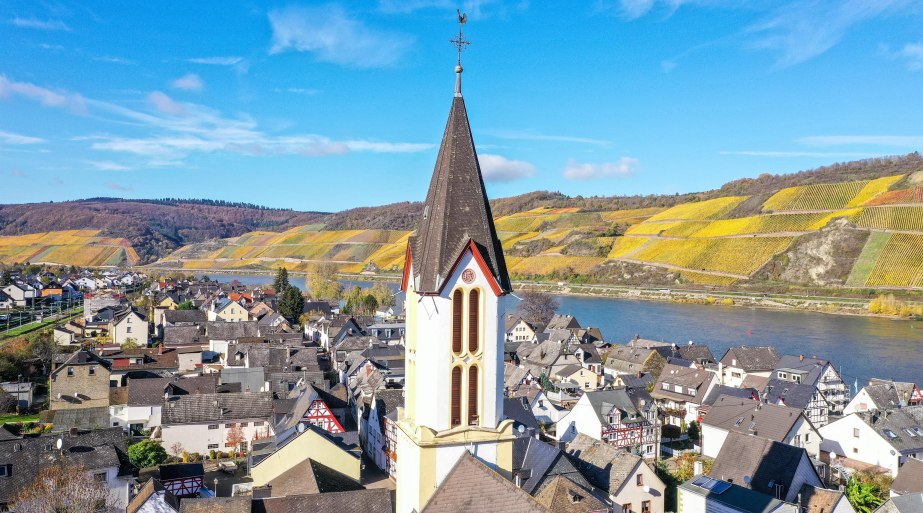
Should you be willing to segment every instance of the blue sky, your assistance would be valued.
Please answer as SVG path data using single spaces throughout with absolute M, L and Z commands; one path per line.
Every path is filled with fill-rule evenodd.
M 333 210 L 424 198 L 451 99 L 454 82 L 455 49 L 447 41 L 457 33 L 454 3 L 437 0 L 341 2 L 147 2 L 126 7 L 114 2 L 0 1 L 0 203 L 15 203 L 111 196 L 138 198 L 189 197 L 242 201 L 301 210 Z M 463 1 L 460 6 L 470 14 L 465 36 L 473 42 L 464 55 L 464 93 L 490 196 L 497 198 L 545 188 L 573 195 L 656 194 L 706 190 L 738 177 L 790 172 L 839 161 L 912 152 L 922 148 L 923 4 L 899 0 L 779 0 Z

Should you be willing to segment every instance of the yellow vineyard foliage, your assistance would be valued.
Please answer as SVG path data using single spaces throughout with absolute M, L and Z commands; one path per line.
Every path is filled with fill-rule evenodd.
M 644 237 L 620 237 L 616 239 L 607 258 L 611 259 L 615 259 L 623 257 L 630 257 L 632 253 L 641 247 L 651 239 Z
M 906 175 L 897 175 L 871 180 L 846 206 L 861 206 L 866 204 L 881 194 L 888 191 L 892 185 L 904 178 Z
M 919 231 L 923 232 L 923 208 L 911 207 L 886 207 L 866 207 L 857 220 L 857 225 L 868 228 L 877 229 L 883 229 L 901 231 Z
M 763 204 L 763 211 L 831 210 L 840 209 L 849 205 L 869 183 L 869 181 L 857 181 L 841 183 L 800 186 L 783 189 L 772 196 Z
M 923 234 L 913 234 L 895 233 L 890 237 L 878 256 L 866 282 L 867 286 L 919 287 L 923 286 Z
M 15 236 L 0 237 L 0 262 L 9 263 L 19 262 L 46 263 L 92 267 L 128 265 L 136 265 L 139 261 L 138 255 L 126 238 L 100 237 L 98 230 L 67 230 Z
M 649 221 L 653 222 L 667 220 L 695 220 L 714 219 L 719 218 L 731 211 L 739 204 L 747 198 L 746 196 L 729 196 L 698 202 L 681 204 L 668 209 L 651 217 Z
M 639 260 L 659 263 L 693 270 L 721 272 L 744 276 L 748 276 L 757 270 L 775 255 L 788 248 L 794 239 L 793 237 L 747 237 L 743 238 L 698 239 L 662 239 L 652 241 L 636 252 L 632 258 Z

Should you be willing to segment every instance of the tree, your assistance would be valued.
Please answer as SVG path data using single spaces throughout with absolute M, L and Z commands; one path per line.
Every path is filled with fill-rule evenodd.
M 697 445 L 700 437 L 700 431 L 698 423 L 695 420 L 689 423 L 687 430 L 688 439 Z
M 10 413 L 15 411 L 18 405 L 18 401 L 16 397 L 9 393 L 4 390 L 0 389 L 0 413 Z
M 133 349 L 141 347 L 136 338 L 128 337 L 125 341 L 121 346 L 122 349 Z
M 279 309 L 282 316 L 292 322 L 297 322 L 304 308 L 304 298 L 298 288 L 290 285 L 283 292 L 279 305 Z
M 370 293 L 363 298 L 362 303 L 362 308 L 366 315 L 374 315 L 378 308 L 379 303 L 374 295 Z
M 0 287 L 4 287 L 8 285 L 11 281 L 11 274 L 9 270 L 5 269 L 0 276 Z
M 395 305 L 394 293 L 388 286 L 383 283 L 377 283 L 370 289 L 370 293 L 376 298 L 378 307 L 389 307 Z
M 108 509 L 110 505 L 109 491 L 105 481 L 98 481 L 82 467 L 56 464 L 40 470 L 37 477 L 27 485 L 19 489 L 12 498 L 10 509 L 19 513 L 81 513 Z
M 170 453 L 174 458 L 179 459 L 183 452 L 183 447 L 181 443 L 177 441 L 173 443 L 170 447 Z
M 310 267 L 306 280 L 306 285 L 315 298 L 325 300 L 336 300 L 340 298 L 343 292 L 343 288 L 336 278 L 336 266 L 328 262 L 324 262 Z
M 194 304 L 191 300 L 187 300 L 181 302 L 177 304 L 176 309 L 179 310 L 194 310 L 196 309 Z
M 144 468 L 156 466 L 164 462 L 168 456 L 165 450 L 159 442 L 150 439 L 146 439 L 139 442 L 128 447 L 128 456 L 132 464 L 139 468 Z
M 34 357 L 38 359 L 42 362 L 43 374 L 44 375 L 50 372 L 52 360 L 59 351 L 59 349 L 50 331 L 43 331 L 38 335 L 31 339 L 27 347 L 28 352 Z
M 865 471 L 860 471 L 852 475 L 848 480 L 845 491 L 847 498 L 854 508 L 857 513 L 870 513 L 888 499 L 891 485 L 893 479 L 887 474 L 882 474 Z
M 228 430 L 226 438 L 226 445 L 232 448 L 233 452 L 237 453 L 240 449 L 241 444 L 245 443 L 246 439 L 240 424 L 234 424 L 234 426 Z
M 280 267 L 273 283 L 273 287 L 277 294 L 281 294 L 285 292 L 288 288 L 290 286 L 287 269 L 284 267 Z
M 520 294 L 522 301 L 519 303 L 518 310 L 525 321 L 531 324 L 536 325 L 547 324 L 560 307 L 559 301 L 553 296 L 541 291 L 525 290 Z
M 353 287 L 343 295 L 346 302 L 345 307 L 346 312 L 352 314 L 356 314 L 360 312 L 362 308 L 362 302 L 365 295 L 362 288 L 357 285 Z

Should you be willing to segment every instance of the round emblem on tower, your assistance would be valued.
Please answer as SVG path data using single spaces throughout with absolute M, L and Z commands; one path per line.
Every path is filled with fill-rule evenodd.
M 475 272 L 471 269 L 465 269 L 461 276 L 464 283 L 469 284 L 473 283 L 476 277 Z

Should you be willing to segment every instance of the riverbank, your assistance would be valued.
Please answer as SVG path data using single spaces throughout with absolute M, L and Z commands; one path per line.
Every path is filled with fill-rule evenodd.
M 807 311 L 827 314 L 870 317 L 899 320 L 905 320 L 909 318 L 890 315 L 874 314 L 868 310 L 871 299 L 813 295 L 779 294 L 709 289 L 634 287 L 617 285 L 532 282 L 514 282 L 514 290 L 538 290 L 557 295 L 636 300 L 672 303 L 726 306 L 779 310 Z M 222 276 L 249 275 L 267 277 L 267 283 L 275 275 L 275 271 L 267 270 L 157 269 L 158 271 Z M 355 282 L 376 282 L 395 283 L 400 281 L 401 276 L 396 274 L 361 274 L 339 273 L 341 280 Z M 306 273 L 291 271 L 290 276 L 306 277 Z M 910 306 L 921 306 L 923 302 L 907 301 Z M 150 268 L 139 268 L 150 272 Z

